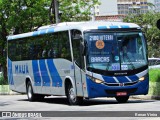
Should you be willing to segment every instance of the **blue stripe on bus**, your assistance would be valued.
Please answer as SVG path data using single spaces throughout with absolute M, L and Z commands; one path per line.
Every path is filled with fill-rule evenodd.
M 45 34 L 49 33 L 53 33 L 54 31 L 54 29 L 52 28 L 48 29 L 47 29 L 36 31 L 33 32 L 32 36 L 36 36 Z
M 129 26 L 125 25 L 121 25 L 121 28 L 131 28 Z
M 105 82 L 110 83 L 116 83 L 116 82 L 113 77 L 103 76 L 102 76 Z M 124 76 L 120 76 L 115 78 L 121 83 L 130 82 L 126 77 L 127 76 Z M 135 75 L 131 76 L 128 76 L 127 77 L 133 82 L 138 80 L 139 78 Z
M 40 31 L 34 31 L 32 36 L 37 36 L 39 32 Z
M 107 29 L 107 27 L 105 26 L 98 26 L 98 29 Z
M 32 66 L 34 79 L 34 85 L 37 86 L 41 86 L 41 80 L 38 66 L 38 61 L 37 60 L 33 60 L 32 62 Z
M 133 76 L 129 76 L 127 77 L 133 81 L 135 81 L 139 80 L 138 76 L 134 75 Z
M 49 28 L 47 33 L 53 33 L 54 31 L 54 29 L 53 28 Z
M 115 28 L 120 28 L 117 26 L 109 26 L 109 28 L 112 28 L 110 29 Z
M 114 79 L 113 77 L 103 76 L 102 76 L 105 82 L 110 83 L 117 83 Z
M 59 73 L 58 73 L 56 68 L 52 59 L 48 59 L 47 62 L 49 70 L 52 80 L 52 86 L 57 87 L 62 87 L 62 80 L 59 75 Z
M 39 33 L 41 35 L 46 34 L 46 30 L 40 30 Z
M 50 80 L 47 70 L 45 62 L 45 60 L 40 60 L 39 62 L 41 74 L 43 83 L 41 84 L 44 86 L 50 86 Z
M 10 59 L 8 59 L 8 80 L 10 85 L 14 85 L 13 75 L 12 68 L 12 63 Z
M 123 83 L 130 82 L 125 76 L 118 76 L 120 77 L 116 77 L 119 82 L 119 83 Z

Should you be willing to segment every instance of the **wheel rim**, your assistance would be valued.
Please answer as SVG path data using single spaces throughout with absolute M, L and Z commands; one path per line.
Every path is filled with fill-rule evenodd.
M 31 98 L 32 96 L 32 89 L 30 85 L 28 87 L 28 97 Z
M 73 88 L 71 88 L 69 92 L 69 96 L 71 101 L 75 102 L 76 100 L 76 96 Z

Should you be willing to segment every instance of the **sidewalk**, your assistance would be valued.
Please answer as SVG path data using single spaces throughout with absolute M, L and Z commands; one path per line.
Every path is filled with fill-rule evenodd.
M 152 100 L 150 99 L 160 100 L 160 89 L 159 85 L 160 87 L 160 82 L 150 82 L 149 85 L 149 91 L 147 95 L 137 95 L 130 97 L 132 98 L 146 100 Z

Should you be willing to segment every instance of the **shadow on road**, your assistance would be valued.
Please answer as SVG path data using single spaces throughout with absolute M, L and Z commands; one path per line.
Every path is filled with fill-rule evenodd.
M 133 99 L 129 99 L 127 103 L 118 103 L 115 99 L 107 98 L 109 99 L 105 98 L 107 99 L 95 98 L 97 99 L 85 99 L 82 105 L 79 106 L 90 106 L 97 105 L 112 104 L 123 104 L 138 103 L 143 103 L 152 102 L 156 102 L 153 100 L 147 100 Z M 46 97 L 44 100 L 40 101 L 36 101 L 34 102 L 39 102 L 51 104 L 56 104 L 69 105 L 68 101 L 66 97 L 57 97 L 53 96 L 55 97 Z M 28 99 L 20 99 L 22 100 L 17 100 L 20 101 L 28 101 Z

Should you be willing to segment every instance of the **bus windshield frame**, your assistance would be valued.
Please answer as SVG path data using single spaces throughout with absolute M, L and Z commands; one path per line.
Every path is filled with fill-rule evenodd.
M 141 71 L 147 67 L 148 66 L 147 55 L 146 41 L 141 30 L 134 30 L 126 29 L 124 30 L 91 30 L 84 33 L 84 39 L 86 43 L 86 66 L 88 71 L 92 71 L 93 72 L 103 74 L 101 73 L 106 73 L 125 72 L 127 71 L 128 76 L 128 72 L 137 71 L 137 73 Z

